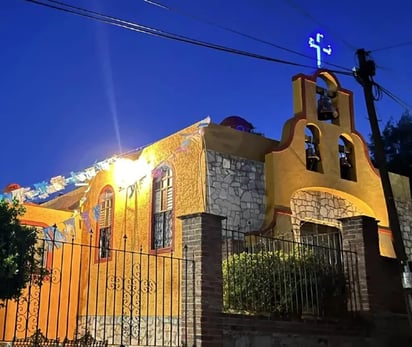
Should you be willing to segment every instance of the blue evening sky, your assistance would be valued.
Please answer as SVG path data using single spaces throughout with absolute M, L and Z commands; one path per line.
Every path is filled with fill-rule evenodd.
M 316 66 L 314 50 L 308 47 L 308 37 L 321 30 L 325 36 L 324 42 L 332 44 L 333 54 L 324 61 L 350 69 L 356 64 L 355 49 L 360 48 L 372 50 L 408 42 L 408 45 L 375 52 L 373 57 L 379 67 L 375 80 L 397 96 L 411 104 L 411 86 L 412 29 L 411 24 L 412 2 L 403 0 L 380 2 L 369 0 L 323 1 L 285 0 L 161 0 L 162 4 L 190 15 L 186 17 L 175 11 L 169 11 L 140 0 L 67 0 L 70 4 L 83 7 L 173 33 L 238 49 L 312 66 L 308 68 L 284 65 L 231 54 L 146 35 L 54 10 L 22 0 L 3 0 L 0 12 L 0 83 L 1 157 L 0 189 L 12 182 L 28 187 L 57 175 L 69 176 L 71 171 L 82 170 L 105 158 L 155 141 L 210 115 L 213 122 L 218 123 L 230 115 L 240 115 L 254 124 L 256 130 L 271 138 L 280 139 L 283 124 L 293 113 L 291 79 L 297 73 L 313 74 Z M 354 92 L 356 127 L 367 138 L 370 132 L 362 90 L 353 77 L 338 75 L 342 86 Z M 385 95 L 382 100 L 376 103 L 382 127 L 391 118 L 398 119 L 404 109 Z M 310 58 L 291 53 L 235 34 L 193 18 L 198 17 L 298 52 Z

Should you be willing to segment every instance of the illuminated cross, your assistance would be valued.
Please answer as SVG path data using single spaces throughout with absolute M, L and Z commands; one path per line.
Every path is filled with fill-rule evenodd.
M 308 42 L 310 47 L 311 48 L 315 48 L 316 50 L 317 60 L 317 64 L 318 68 L 320 68 L 322 63 L 321 58 L 321 56 L 322 52 L 328 54 L 326 55 L 331 55 L 332 52 L 331 45 L 327 45 L 327 47 L 321 47 L 320 42 L 323 38 L 323 34 L 317 32 L 316 37 L 317 38 L 310 37 Z

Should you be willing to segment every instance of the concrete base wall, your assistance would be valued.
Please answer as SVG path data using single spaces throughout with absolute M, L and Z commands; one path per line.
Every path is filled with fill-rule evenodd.
M 369 316 L 349 322 L 335 322 L 331 323 L 321 322 L 294 322 L 274 321 L 247 316 L 229 315 L 224 315 L 223 341 L 223 347 L 272 347 L 276 346 L 289 347 L 314 347 L 320 346 L 343 347 L 408 347 L 412 346 L 412 335 L 406 315 L 391 315 Z

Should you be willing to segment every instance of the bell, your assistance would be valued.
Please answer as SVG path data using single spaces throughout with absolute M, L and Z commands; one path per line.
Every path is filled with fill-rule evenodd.
M 333 106 L 331 98 L 330 98 L 326 95 L 321 95 L 318 101 L 318 109 L 317 107 L 318 113 L 318 119 L 321 120 L 332 120 L 337 118 L 338 117 L 338 113 L 335 107 Z
M 305 136 L 305 142 L 308 143 L 313 143 L 312 136 L 306 135 Z
M 317 171 L 317 164 L 320 160 L 320 158 L 318 154 L 317 154 L 313 145 L 311 145 L 306 148 L 306 168 L 309 170 L 313 171 Z
M 341 178 L 346 179 L 351 179 L 352 173 L 351 175 L 352 170 L 352 166 L 346 155 L 340 157 L 340 170 Z
M 320 159 L 320 157 L 316 154 L 315 149 L 311 146 L 306 149 L 306 158 L 309 160 L 315 161 L 319 161 Z
M 345 167 L 350 168 L 352 167 L 351 163 L 349 161 L 346 156 L 342 156 L 340 159 L 340 163 L 341 167 Z

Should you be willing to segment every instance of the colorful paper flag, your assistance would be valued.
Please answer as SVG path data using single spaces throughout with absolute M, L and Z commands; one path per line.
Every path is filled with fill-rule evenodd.
M 93 207 L 93 212 L 94 218 L 96 221 L 97 222 L 98 222 L 100 213 L 100 206 L 98 203 L 97 205 Z
M 34 184 L 34 186 L 39 193 L 40 194 L 47 194 L 48 183 L 45 181 L 42 182 Z
M 55 191 L 59 191 L 64 189 L 66 185 L 66 180 L 63 176 L 59 175 L 61 176 L 56 176 L 50 179 L 50 182 L 53 187 L 54 187 Z
M 81 217 L 85 224 L 86 228 L 86 231 L 87 229 L 89 233 L 92 233 L 93 231 L 91 225 L 89 216 L 89 212 L 87 211 L 81 213 Z
M 64 221 L 65 227 L 65 233 L 68 235 L 72 235 L 70 236 L 75 237 L 76 233 L 75 223 L 75 219 L 73 218 L 67 219 L 69 220 Z
M 63 242 L 67 241 L 66 235 L 60 230 L 58 228 L 55 224 L 52 228 L 53 228 L 54 238 L 54 242 L 53 244 L 57 247 L 55 248 L 60 248 Z

